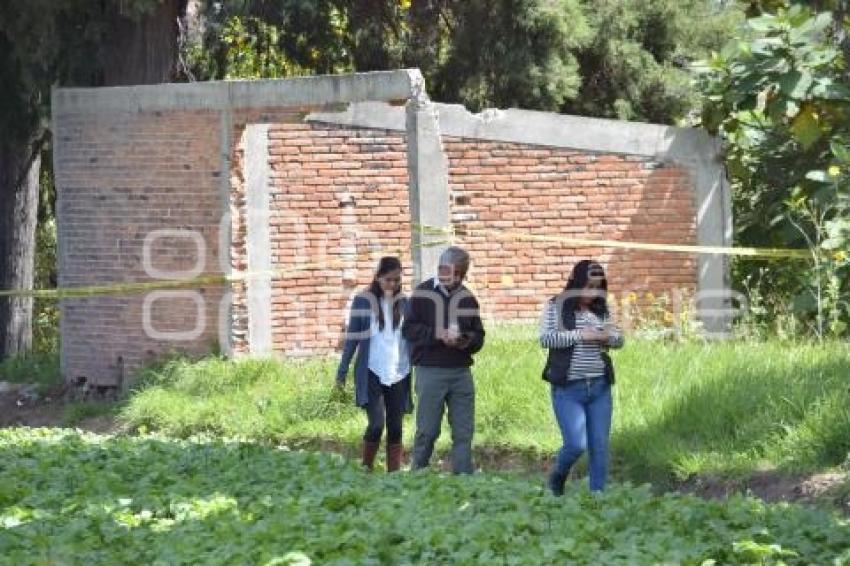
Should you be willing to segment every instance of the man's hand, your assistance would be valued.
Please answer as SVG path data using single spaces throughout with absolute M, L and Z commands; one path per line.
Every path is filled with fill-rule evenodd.
M 457 330 L 451 328 L 449 329 L 437 329 L 436 334 L 437 340 L 442 341 L 446 345 L 452 347 L 457 347 L 457 344 L 461 337 Z

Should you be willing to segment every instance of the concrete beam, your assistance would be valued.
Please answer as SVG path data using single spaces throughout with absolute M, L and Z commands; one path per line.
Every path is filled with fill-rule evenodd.
M 236 108 L 283 107 L 307 106 L 375 100 L 384 101 L 405 101 L 421 89 L 422 77 L 417 69 L 269 80 L 216 81 L 116 87 L 82 88 L 54 88 L 52 95 L 54 115 L 70 113 L 132 112 L 199 109 L 220 110 Z
M 709 157 L 719 155 L 719 142 L 702 130 L 644 123 L 592 118 L 516 109 L 501 110 L 489 109 L 477 114 L 471 113 L 462 106 L 433 103 L 438 112 L 441 135 L 474 139 L 569 148 L 595 152 L 645 156 L 663 160 L 692 159 L 694 155 Z M 402 131 L 406 130 L 406 115 L 403 108 L 380 102 L 371 101 L 349 105 L 345 110 L 338 112 L 311 112 L 304 120 L 333 124 Z

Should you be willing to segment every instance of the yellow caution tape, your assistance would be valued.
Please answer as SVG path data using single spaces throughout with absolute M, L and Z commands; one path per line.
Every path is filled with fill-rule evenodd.
M 413 228 L 423 234 L 450 236 L 445 239 L 424 241 L 419 247 L 430 247 L 452 244 L 468 235 L 482 235 L 499 239 L 522 240 L 559 243 L 579 247 L 603 247 L 692 254 L 714 254 L 773 259 L 809 259 L 813 256 L 809 250 L 795 249 L 713 246 L 668 244 L 544 235 L 513 231 L 473 229 L 466 229 L 460 234 L 454 228 L 419 224 L 413 224 Z M 216 284 L 236 282 L 264 276 L 279 278 L 306 270 L 349 265 L 352 261 L 371 254 L 366 253 L 339 259 L 310 263 L 300 264 L 293 268 L 242 272 L 233 275 L 213 274 L 180 280 L 168 280 L 31 290 L 0 290 L 0 297 L 26 297 L 59 299 L 122 294 L 169 289 L 192 288 Z
M 421 228 L 425 233 L 440 234 L 449 234 L 457 238 L 462 238 L 469 235 L 477 235 L 494 236 L 498 239 L 516 239 L 562 243 L 582 247 L 607 247 L 692 254 L 697 253 L 729 255 L 752 257 L 777 258 L 811 259 L 811 251 L 804 249 L 768 248 L 714 246 L 688 245 L 585 238 L 533 234 L 516 231 L 477 229 L 465 229 L 459 234 L 454 227 L 444 227 L 414 224 L 414 228 Z
M 604 247 L 693 254 L 710 254 L 731 255 L 749 257 L 805 259 L 811 258 L 811 251 L 802 249 L 760 248 L 688 245 L 637 242 L 614 240 L 579 238 L 531 234 L 519 232 L 503 232 L 500 236 L 505 238 L 538 241 L 563 243 L 580 247 Z M 466 230 L 467 234 L 477 232 L 474 230 Z M 490 236 L 489 231 L 478 231 Z

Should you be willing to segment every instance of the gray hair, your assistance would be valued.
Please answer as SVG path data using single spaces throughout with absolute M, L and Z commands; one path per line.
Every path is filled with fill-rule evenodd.
M 439 259 L 439 265 L 452 265 L 456 267 L 464 273 L 468 271 L 470 263 L 470 254 L 461 248 L 456 246 L 452 246 L 443 251 Z

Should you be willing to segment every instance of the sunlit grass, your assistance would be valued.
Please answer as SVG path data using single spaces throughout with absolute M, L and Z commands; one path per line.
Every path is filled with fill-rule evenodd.
M 805 471 L 843 463 L 850 448 L 850 391 L 847 372 L 850 367 L 850 346 L 843 343 L 812 344 L 775 342 L 674 343 L 628 340 L 625 348 L 614 353 L 618 379 L 614 389 L 615 411 L 612 441 L 613 474 L 620 479 L 661 482 L 695 473 L 739 474 L 766 468 Z M 327 441 L 352 448 L 358 444 L 366 423 L 364 413 L 353 405 L 350 392 L 342 398 L 333 392 L 336 356 L 295 361 L 206 359 L 195 362 L 177 359 L 147 373 L 140 388 L 119 415 L 126 427 L 154 430 L 180 437 L 202 432 L 282 442 L 302 440 Z M 544 357 L 531 326 L 505 325 L 491 328 L 485 347 L 476 357 L 476 447 L 482 450 L 507 450 L 541 460 L 559 447 L 560 437 L 552 414 L 548 384 L 541 380 Z M 409 447 L 413 432 L 413 418 L 405 420 L 405 441 Z M 446 426 L 437 450 L 444 450 L 450 440 Z

